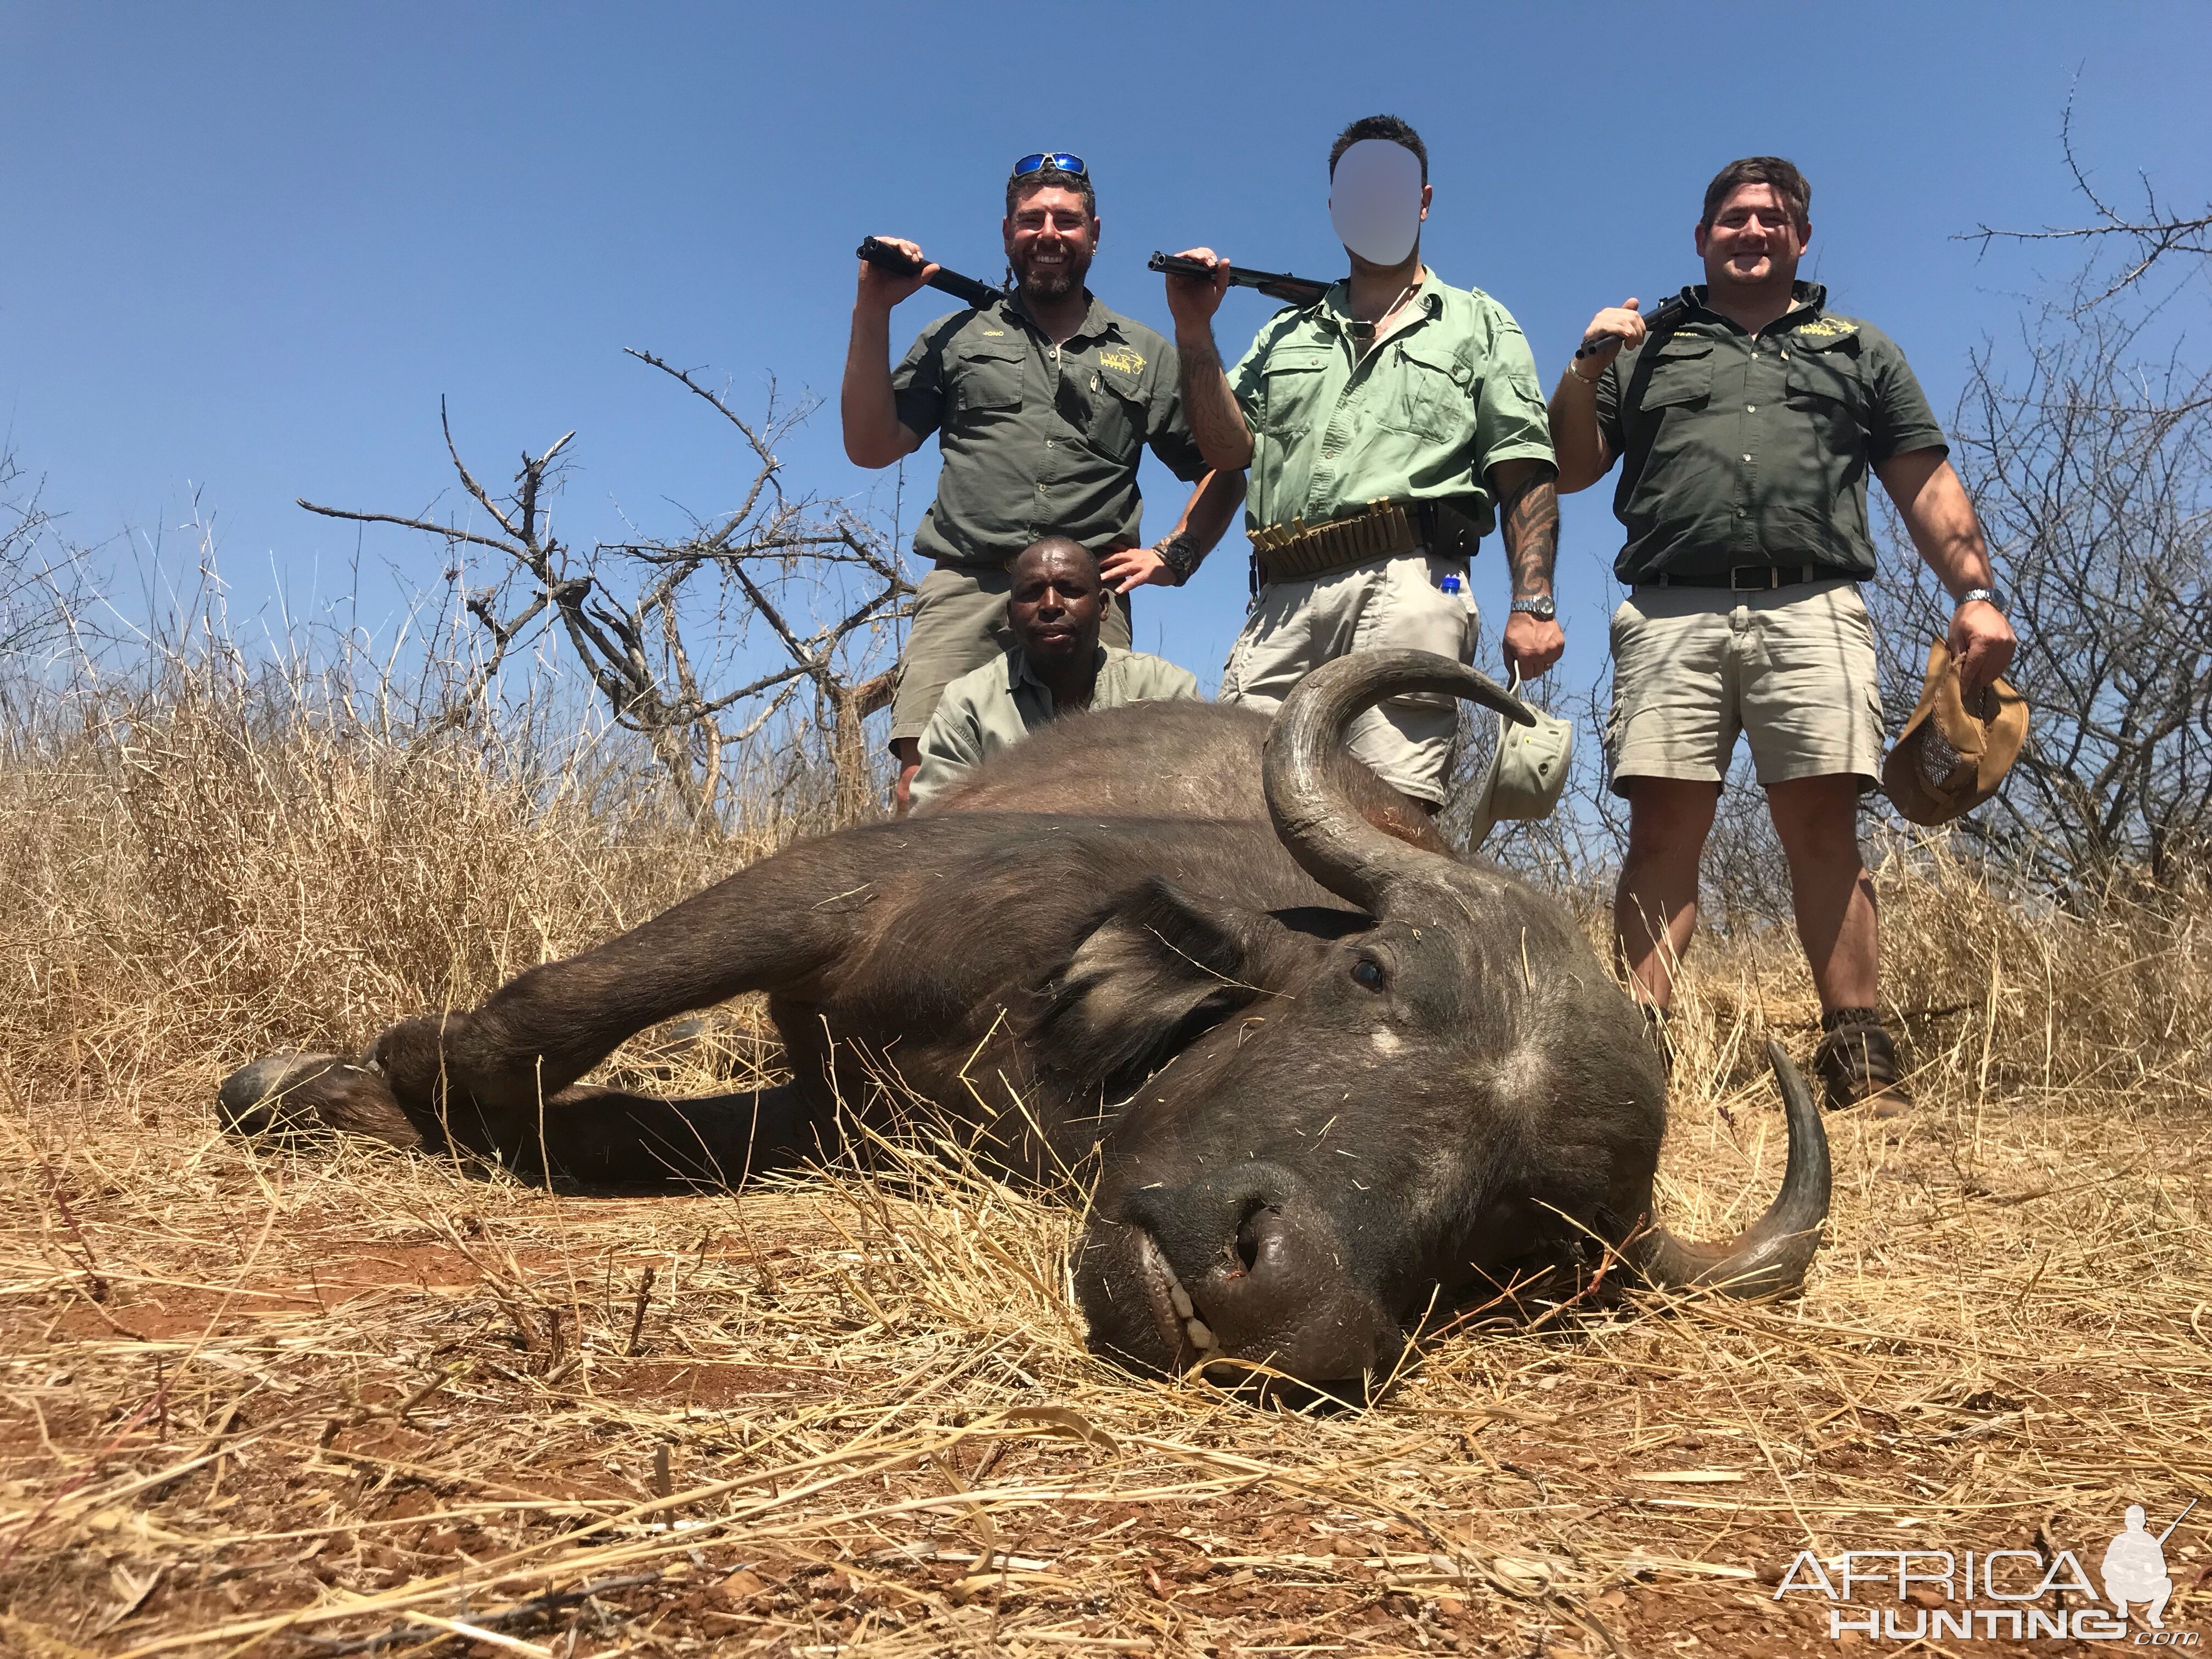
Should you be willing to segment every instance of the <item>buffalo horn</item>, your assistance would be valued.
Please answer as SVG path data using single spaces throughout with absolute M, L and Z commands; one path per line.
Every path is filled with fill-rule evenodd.
M 1664 1227 L 1655 1227 L 1631 1246 L 1629 1253 L 1648 1283 L 1661 1287 L 1707 1286 L 1748 1300 L 1797 1289 L 1818 1247 L 1830 1206 L 1831 1170 L 1826 1132 L 1805 1080 L 1779 1044 L 1770 1041 L 1766 1050 L 1784 1102 L 1789 1141 L 1788 1158 L 1779 1192 L 1763 1216 L 1731 1241 L 1709 1243 L 1681 1240 Z
M 1533 714 L 1488 677 L 1442 655 L 1409 648 L 1356 652 L 1307 673 L 1286 699 L 1270 731 L 1264 750 L 1263 787 L 1275 830 L 1297 861 L 1324 887 L 1374 913 L 1393 880 L 1423 878 L 1432 856 L 1374 827 L 1350 805 L 1331 782 L 1331 767 L 1352 720 L 1386 697 L 1419 692 L 1443 693 L 1470 699 L 1526 726 L 1535 723 Z

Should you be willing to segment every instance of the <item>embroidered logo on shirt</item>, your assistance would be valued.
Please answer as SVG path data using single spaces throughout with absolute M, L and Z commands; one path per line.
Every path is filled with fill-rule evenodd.
M 1795 332 L 1808 337 L 1821 337 L 1844 336 L 1856 331 L 1856 325 L 1833 317 L 1821 317 L 1800 326 Z
M 1097 360 L 1101 366 L 1133 377 L 1140 374 L 1146 366 L 1146 359 L 1134 350 L 1125 348 L 1111 348 L 1100 350 Z

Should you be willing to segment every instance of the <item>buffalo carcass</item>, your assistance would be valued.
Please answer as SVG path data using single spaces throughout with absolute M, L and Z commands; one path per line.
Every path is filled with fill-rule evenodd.
M 221 1094 L 227 1121 L 243 1133 L 331 1127 L 410 1144 L 454 1143 L 524 1170 L 590 1182 L 720 1181 L 815 1155 L 845 1111 L 890 1113 L 884 1078 L 969 1121 L 999 1164 L 1024 1176 L 1098 1160 L 1095 1201 L 1073 1273 L 1095 1347 L 1156 1371 L 1237 1359 L 1322 1384 L 1387 1371 L 1422 1318 L 1517 1285 L 1572 1288 L 1614 1249 L 1648 1281 L 1770 1294 L 1801 1282 L 1828 1208 L 1827 1144 L 1808 1091 L 1776 1048 L 1790 1146 L 1781 1194 L 1739 1238 L 1711 1245 L 1680 1241 L 1650 1218 L 1665 1087 L 1640 1017 L 1559 902 L 1490 866 L 1450 856 L 1425 818 L 1342 750 L 1349 723 L 1385 697 L 1454 693 L 1525 720 L 1526 710 L 1485 677 L 1440 657 L 1398 650 L 1346 657 L 1309 676 L 1275 719 L 1203 704 L 1153 704 L 1072 717 L 989 764 L 937 811 L 799 842 L 589 952 L 521 974 L 472 1011 L 409 1019 L 383 1032 L 365 1060 L 275 1054 L 232 1076 Z M 761 1092 L 668 1102 L 574 1081 L 646 1026 L 748 991 L 765 991 L 795 1079 Z

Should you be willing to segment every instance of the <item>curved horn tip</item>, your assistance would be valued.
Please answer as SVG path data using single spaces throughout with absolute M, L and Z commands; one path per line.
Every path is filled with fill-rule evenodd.
M 1830 1207 L 1832 1174 L 1825 1127 L 1803 1077 L 1778 1042 L 1769 1041 L 1766 1051 L 1784 1099 L 1789 1146 L 1787 1163 L 1780 1188 L 1768 1210 L 1732 1242 L 1705 1243 L 1680 1240 L 1665 1227 L 1654 1227 L 1641 1267 L 1648 1280 L 1660 1287 L 1705 1287 L 1741 1299 L 1758 1299 L 1784 1294 L 1800 1288 L 1822 1238 Z

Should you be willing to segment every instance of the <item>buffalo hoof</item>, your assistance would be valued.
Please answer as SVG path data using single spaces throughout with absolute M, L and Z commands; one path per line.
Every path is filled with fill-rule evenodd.
M 227 1077 L 218 1092 L 218 1114 L 225 1127 L 234 1133 L 285 1143 L 323 1139 L 334 1133 L 360 1136 L 407 1148 L 421 1147 L 424 1137 L 398 1103 L 382 1075 L 333 1054 L 278 1052 L 252 1062 Z

